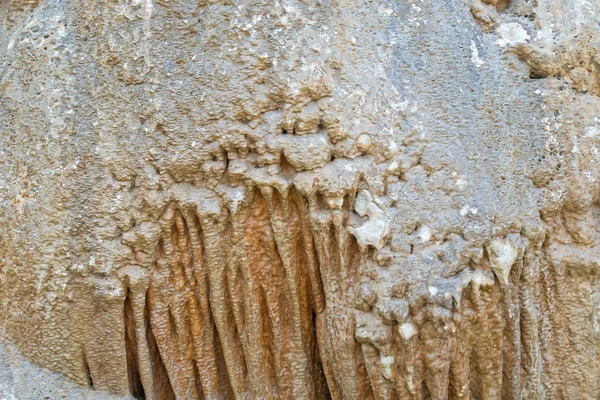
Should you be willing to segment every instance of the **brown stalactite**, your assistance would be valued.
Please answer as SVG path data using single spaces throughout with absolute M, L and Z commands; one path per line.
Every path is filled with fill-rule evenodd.
M 312 235 L 302 220 L 298 203 L 305 201 L 294 192 L 285 198 L 271 194 L 267 199 L 259 191 L 255 191 L 250 206 L 233 217 L 230 235 L 220 238 L 226 247 L 224 240 L 232 240 L 242 245 L 242 250 L 220 261 L 228 264 L 228 300 L 233 318 L 227 320 L 226 331 L 238 333 L 247 374 L 238 396 L 248 395 L 269 398 L 278 392 L 278 398 L 321 398 L 329 396 L 320 361 L 319 341 L 314 316 L 317 299 L 313 297 L 313 281 L 317 291 L 323 291 L 318 271 L 311 271 L 310 260 L 314 255 Z M 222 368 L 239 369 L 239 364 L 228 365 L 225 357 L 220 354 L 223 342 L 231 352 L 231 343 L 224 342 L 212 314 L 211 303 L 212 291 L 218 283 L 207 272 L 206 229 L 194 211 L 181 211 L 172 203 L 161 219 L 163 233 L 155 251 L 156 261 L 148 292 L 149 334 L 148 348 L 155 353 L 152 357 L 153 380 L 152 385 L 163 389 L 154 389 L 155 397 L 160 398 L 172 387 L 174 398 L 210 398 L 232 396 L 230 381 Z M 131 299 L 128 293 L 125 310 L 128 345 L 135 343 L 132 335 L 135 328 Z M 138 353 L 128 346 L 129 359 Z
M 146 398 L 143 385 L 141 380 L 138 349 L 137 336 L 136 320 L 135 320 L 131 297 L 131 292 L 128 290 L 124 306 L 125 343 L 126 354 L 127 358 L 127 368 L 129 384 L 129 392 L 137 399 L 144 399 Z

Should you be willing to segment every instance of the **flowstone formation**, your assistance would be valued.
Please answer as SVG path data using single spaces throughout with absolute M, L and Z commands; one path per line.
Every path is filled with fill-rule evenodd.
M 600 236 L 598 223 L 600 183 L 600 3 L 590 0 L 383 0 L 379 1 L 289 0 L 0 0 L 0 331 L 4 343 L 38 366 L 10 361 L 14 351 L 0 350 L 0 398 L 58 398 L 65 390 L 82 399 L 80 385 L 101 397 L 128 396 L 140 399 L 593 399 L 600 393 Z

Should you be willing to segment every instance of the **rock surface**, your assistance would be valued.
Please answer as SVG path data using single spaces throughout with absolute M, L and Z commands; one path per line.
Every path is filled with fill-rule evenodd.
M 115 396 L 103 391 L 98 391 L 86 386 L 81 386 L 67 380 L 60 374 L 46 370 L 29 362 L 7 343 L 0 343 L 0 399 L 7 400 L 33 399 L 40 400 L 60 399 L 67 400 L 135 400 L 130 395 L 124 396 Z
M 597 398 L 600 388 L 600 244 L 598 199 L 600 191 L 600 3 L 592 0 L 361 0 L 342 2 L 327 0 L 0 0 L 0 333 L 6 342 L 0 349 L 0 396 L 39 399 L 127 396 L 150 399 L 517 399 Z

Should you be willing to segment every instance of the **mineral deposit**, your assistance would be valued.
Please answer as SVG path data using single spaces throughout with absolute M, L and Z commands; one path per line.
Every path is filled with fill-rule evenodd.
M 599 399 L 600 387 L 600 0 L 0 0 L 0 399 L 129 398 L 161 400 L 248 399 Z

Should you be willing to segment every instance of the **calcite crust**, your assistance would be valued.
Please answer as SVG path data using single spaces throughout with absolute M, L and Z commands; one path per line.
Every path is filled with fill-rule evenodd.
M 600 32 L 600 3 L 586 0 L 383 0 L 379 1 L 271 0 L 0 0 L 0 399 L 68 398 L 209 399 L 594 399 L 600 392 Z

